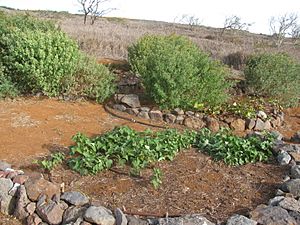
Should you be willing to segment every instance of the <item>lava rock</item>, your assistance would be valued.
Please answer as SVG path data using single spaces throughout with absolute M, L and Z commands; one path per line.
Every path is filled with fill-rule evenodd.
M 9 179 L 4 178 L 0 178 L 0 212 L 10 215 L 13 214 L 15 208 L 15 204 L 16 198 L 13 196 L 9 195 L 9 192 L 10 190 L 13 186 L 13 182 Z
M 264 121 L 259 118 L 257 118 L 256 123 L 254 129 L 254 130 L 258 131 L 262 131 L 266 129 L 266 126 Z
M 300 202 L 295 199 L 290 197 L 287 197 L 285 198 L 281 201 L 279 202 L 279 206 L 285 209 L 290 211 L 294 211 L 300 213 Z
M 164 120 L 168 123 L 175 123 L 176 119 L 176 116 L 172 114 L 169 113 L 164 115 Z
M 125 104 L 132 108 L 137 108 L 141 107 L 140 101 L 138 95 L 134 94 L 127 94 L 129 95 L 124 95 L 120 100 L 120 102 Z
M 27 225 L 38 225 L 42 223 L 42 219 L 36 214 L 35 213 L 33 214 L 28 217 L 27 218 Z
M 50 224 L 57 225 L 61 223 L 63 219 L 63 215 L 64 211 L 62 206 L 61 208 L 61 205 L 56 203 L 51 200 L 47 203 L 45 202 L 42 204 L 37 204 L 37 210 L 36 208 L 37 213 L 43 221 L 45 221 Z
M 126 106 L 125 106 L 121 104 L 114 104 L 112 108 L 119 111 L 124 112 L 126 110 Z
M 188 117 L 184 120 L 183 124 L 189 128 L 196 129 L 198 130 L 203 128 L 206 125 L 204 121 L 201 119 L 193 117 Z
M 256 122 L 255 119 L 246 119 L 245 124 L 247 129 L 252 130 L 255 126 Z
M 268 205 L 271 206 L 278 206 L 279 202 L 283 200 L 284 198 L 284 196 L 277 196 L 273 198 L 269 200 L 269 201 Z
M 185 112 L 181 109 L 179 108 L 175 108 L 172 112 L 173 114 L 177 116 L 182 115 L 184 115 Z
M 258 224 L 269 225 L 296 225 L 296 221 L 293 217 L 289 215 L 288 211 L 278 206 L 273 207 L 271 206 L 266 206 L 260 205 L 254 210 L 250 212 L 251 219 L 255 220 Z
M 257 117 L 263 120 L 266 120 L 267 119 L 267 115 L 263 110 L 262 112 L 261 110 L 257 112 L 256 115 Z
M 151 120 L 158 121 L 162 121 L 163 119 L 163 115 L 161 111 L 159 110 L 152 110 L 149 112 L 149 116 Z
M 135 116 L 139 113 L 139 109 L 137 108 L 126 108 L 125 112 L 131 115 L 135 115 Z
M 65 224 L 73 222 L 75 223 L 79 218 L 83 218 L 84 215 L 88 207 L 84 207 L 72 206 L 65 210 L 65 211 L 63 215 L 63 224 Z
M 89 203 L 89 198 L 82 194 L 82 193 L 74 191 L 70 191 L 72 192 L 66 192 L 62 194 L 61 199 L 73 205 L 77 206 L 81 206 L 86 204 Z
M 150 119 L 148 112 L 144 111 L 140 111 L 137 116 L 144 119 L 148 119 L 146 120 Z
M 17 175 L 17 176 L 13 178 L 13 183 L 17 183 L 21 185 L 22 185 L 30 178 L 26 175 Z
M 245 120 L 241 119 L 236 119 L 234 120 L 230 123 L 230 127 L 234 130 L 238 132 L 241 132 L 245 130 Z
M 36 203 L 34 202 L 30 202 L 26 207 L 26 212 L 30 213 L 28 214 L 31 215 L 35 212 L 36 208 Z
M 183 115 L 178 115 L 176 118 L 175 124 L 176 123 L 182 125 L 185 118 L 185 116 Z
M 140 110 L 142 112 L 149 112 L 150 110 L 150 108 L 148 107 L 141 107 Z
M 281 189 L 285 192 L 286 192 L 290 193 L 296 197 L 300 197 L 300 179 L 293 179 L 289 180 L 282 184 Z
M 40 177 L 38 178 L 31 178 L 26 181 L 25 184 L 24 183 L 27 192 L 28 198 L 32 201 L 37 201 L 39 197 L 41 194 L 45 194 L 46 195 L 48 199 L 52 199 L 52 197 L 56 194 L 60 193 L 60 187 L 51 182 L 48 181 Z
M 277 160 L 280 165 L 287 165 L 289 164 L 291 160 L 291 156 L 285 151 L 281 151 L 277 156 Z
M 234 215 L 230 217 L 227 221 L 226 225 L 256 225 L 257 223 L 257 222 L 246 217 L 241 215 Z
M 295 165 L 291 167 L 291 177 L 295 179 L 300 178 L 300 165 Z
M 168 218 L 164 218 L 158 219 L 158 224 L 161 225 L 180 225 L 184 224 L 189 225 L 215 225 L 215 224 L 211 222 L 204 217 L 196 214 L 192 215 L 188 215 L 181 217 Z
M 136 217 L 127 215 L 126 217 L 128 221 L 128 225 L 149 225 L 149 223 L 147 221 L 137 218 Z
M 21 185 L 18 189 L 16 204 L 16 207 L 14 212 L 14 216 L 18 219 L 22 220 L 29 216 L 29 214 L 26 210 L 26 205 L 30 203 L 30 202 L 27 196 L 26 189 L 24 185 Z
M 112 212 L 104 207 L 100 206 L 96 207 L 97 206 L 90 206 L 86 211 L 84 215 L 84 219 L 89 222 L 98 224 L 99 225 L 114 225 L 116 221 L 113 215 L 112 216 Z
M 219 123 L 217 119 L 211 117 L 207 117 L 206 120 L 206 124 L 207 128 L 213 132 L 218 132 L 220 128 L 220 127 Z
M 116 218 L 116 225 L 127 225 L 128 221 L 124 213 L 118 208 L 116 210 L 115 208 L 114 214 Z

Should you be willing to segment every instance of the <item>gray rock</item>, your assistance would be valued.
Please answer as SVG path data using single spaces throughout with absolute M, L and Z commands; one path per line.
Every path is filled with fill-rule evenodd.
M 275 196 L 280 196 L 285 195 L 285 191 L 284 193 L 281 189 L 277 189 L 275 194 L 277 195 Z
M 159 110 L 152 110 L 149 112 L 149 116 L 151 120 L 158 121 L 162 121 L 163 119 L 163 115 L 161 111 Z
M 35 213 L 33 214 L 28 217 L 27 218 L 26 223 L 27 221 L 27 225 L 38 225 L 42 223 L 42 219 L 36 214 Z
M 183 115 L 178 115 L 176 118 L 175 124 L 176 123 L 182 125 L 185 118 L 185 116 Z
M 26 210 L 26 207 L 30 202 L 27 196 L 26 190 L 24 185 L 21 185 L 18 189 L 16 204 L 16 207 L 14 212 L 14 216 L 18 219 L 22 220 L 29 216 L 29 214 Z
M 149 112 L 150 110 L 150 108 L 148 107 L 141 107 L 140 110 L 142 112 Z
M 119 111 L 124 112 L 126 110 L 126 106 L 125 106 L 121 104 L 114 104 L 112 108 Z
M 291 156 L 285 151 L 281 151 L 277 156 L 277 160 L 280 165 L 287 165 L 289 164 L 291 160 Z
M 85 222 L 82 217 L 78 217 L 80 218 L 76 218 L 78 219 L 74 222 L 67 223 L 63 223 L 63 225 L 78 225 L 89 224 L 90 225 L 90 223 Z
M 127 215 L 126 217 L 128 221 L 128 225 L 149 225 L 149 223 L 147 221 L 137 218 L 136 217 Z
M 256 123 L 254 129 L 254 130 L 258 131 L 262 131 L 265 130 L 265 122 L 259 118 L 257 118 Z
M 192 111 L 186 111 L 185 114 L 186 115 L 191 117 L 192 115 L 193 117 L 195 113 Z
M 62 194 L 61 199 L 73 205 L 77 206 L 81 206 L 86 204 L 89 203 L 89 198 L 82 194 L 82 193 L 74 191 L 70 191 L 72 192 L 66 192 Z
M 300 178 L 300 165 L 295 165 L 291 167 L 291 177 L 295 179 Z
M 65 211 L 63 215 L 63 224 L 65 224 L 73 222 L 75 223 L 79 218 L 83 218 L 84 215 L 88 207 L 87 207 L 72 206 L 65 210 Z
M 44 221 L 50 224 L 57 225 L 61 223 L 63 219 L 63 215 L 64 211 L 61 205 L 54 202 L 55 201 L 50 200 L 48 203 L 44 202 L 44 204 L 37 204 L 37 210 L 36 208 L 37 213 L 40 217 Z
M 283 139 L 283 135 L 278 131 L 271 131 L 271 134 L 274 135 L 277 141 L 281 141 Z
M 233 120 L 230 124 L 231 129 L 235 130 L 236 131 L 241 132 L 245 130 L 245 120 L 241 119 L 237 119 Z
M 158 224 L 161 225 L 183 225 L 181 224 L 188 225 L 216 225 L 205 218 L 205 217 L 196 214 L 194 215 L 187 215 L 183 217 L 166 218 L 162 218 L 158 220 Z
M 13 214 L 15 207 L 16 198 L 13 196 L 9 195 L 9 191 L 13 186 L 13 182 L 9 179 L 4 178 L 0 178 L 0 212 L 4 213 L 5 214 L 9 214 L 9 215 Z
M 189 128 L 195 129 L 199 130 L 197 129 L 202 129 L 206 125 L 204 121 L 201 119 L 194 117 L 188 117 L 184 120 L 183 124 Z
M 284 198 L 284 196 L 277 196 L 273 198 L 269 200 L 269 201 L 268 205 L 271 206 L 278 206 L 279 202 L 283 200 Z
M 292 195 L 296 197 L 300 197 L 300 179 L 292 179 L 288 181 L 286 181 L 286 182 L 282 184 L 281 188 L 284 192 L 288 192 L 292 194 Z
M 164 120 L 168 123 L 175 123 L 176 119 L 176 116 L 172 114 L 169 113 L 164 115 Z
M 300 131 L 297 131 L 293 136 L 291 139 L 291 141 L 296 143 L 300 143 Z
M 277 144 L 273 147 L 276 149 L 283 150 L 281 151 L 291 152 L 300 153 L 300 146 L 296 144 L 288 144 L 284 143 L 281 143 Z
M 13 186 L 9 191 L 9 195 L 14 196 L 18 195 L 17 194 L 18 189 L 20 185 L 21 184 L 16 183 L 15 182 Z
M 259 110 L 261 111 L 259 111 L 256 113 L 257 117 L 263 120 L 266 120 L 267 118 L 267 114 L 263 111 Z
M 112 212 L 104 207 L 100 206 L 96 207 L 97 206 L 90 206 L 86 211 L 84 215 L 84 219 L 89 222 L 98 224 L 99 225 L 114 225 L 116 221 L 113 215 L 112 216 Z
M 256 121 L 254 120 L 256 119 L 246 119 L 245 123 L 246 127 L 246 129 L 252 130 L 255 126 Z
M 36 203 L 34 202 L 30 202 L 26 207 L 26 212 L 30 213 L 28 214 L 31 215 L 35 212 L 36 208 Z
M 148 112 L 144 111 L 140 111 L 137 116 L 144 119 L 148 119 L 146 120 L 150 119 Z
M 295 199 L 290 197 L 287 197 L 285 198 L 281 201 L 279 202 L 279 206 L 287 210 L 294 211 L 300 213 L 300 202 Z
M 270 120 L 266 120 L 265 123 L 265 128 L 263 129 L 267 130 L 271 130 L 272 127 L 271 124 Z
M 172 110 L 172 114 L 177 115 L 175 116 L 184 115 L 185 112 L 181 109 L 179 108 L 174 108 L 176 109 Z
M 254 210 L 250 212 L 251 219 L 255 220 L 258 224 L 267 225 L 296 225 L 296 221 L 294 218 L 289 215 L 288 211 L 278 206 L 273 207 L 271 206 L 266 206 L 260 205 Z
M 273 117 L 270 122 L 271 122 L 272 127 L 276 128 L 281 126 L 282 123 L 280 117 Z
M 230 217 L 227 221 L 226 225 L 256 225 L 257 223 L 257 222 L 246 217 L 241 215 L 234 215 Z
M 135 115 L 135 116 L 139 113 L 139 109 L 137 108 L 126 108 L 125 112 L 131 115 Z
M 134 94 L 127 94 L 129 95 L 124 95 L 120 100 L 120 102 L 125 104 L 132 108 L 137 108 L 141 107 L 141 106 L 138 95 Z
M 114 213 L 116 220 L 116 225 L 127 225 L 128 221 L 124 213 L 118 208 L 116 208 L 114 212 Z
M 289 214 L 291 216 L 296 220 L 297 224 L 300 224 L 300 213 L 294 211 L 290 211 Z
M 6 169 L 11 168 L 11 164 L 5 162 L 0 160 L 0 171 L 5 171 Z

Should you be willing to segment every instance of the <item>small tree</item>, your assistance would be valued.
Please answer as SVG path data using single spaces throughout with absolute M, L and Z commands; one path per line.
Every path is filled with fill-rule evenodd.
M 295 44 L 297 43 L 297 42 L 300 38 L 300 25 L 297 25 L 293 26 L 293 27 L 291 31 L 291 34 L 290 34 L 292 38 L 293 39 Z
M 196 26 L 200 26 L 202 22 L 203 21 L 199 18 L 193 15 L 183 14 L 185 15 L 182 15 L 178 22 L 178 23 L 187 24 L 189 25 L 191 30 Z M 176 21 L 176 18 L 175 19 Z
M 82 10 L 79 11 L 84 13 L 84 24 L 86 24 L 87 18 L 87 17 L 90 13 L 91 17 L 91 24 L 93 25 L 97 17 L 100 17 L 114 10 L 117 10 L 114 8 L 100 9 L 99 5 L 109 1 L 111 0 L 78 0 L 82 7 Z
M 271 17 L 270 22 L 270 29 L 271 33 L 273 36 L 275 43 L 278 48 L 280 48 L 286 38 L 287 35 L 297 35 L 297 29 L 292 29 L 298 27 L 297 23 L 298 19 L 298 15 L 293 13 L 289 13 L 291 14 L 287 14 L 277 17 Z M 294 30 L 295 33 L 293 34 L 292 34 Z
M 225 30 L 246 30 L 253 24 L 251 23 L 242 22 L 241 18 L 235 15 L 231 15 L 233 16 L 227 17 L 225 18 L 224 25 L 221 32 L 221 37 L 224 34 Z

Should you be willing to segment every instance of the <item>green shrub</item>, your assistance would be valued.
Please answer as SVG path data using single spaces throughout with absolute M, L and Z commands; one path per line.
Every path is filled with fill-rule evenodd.
M 192 108 L 197 103 L 201 103 L 210 106 L 218 105 L 224 102 L 228 97 L 226 91 L 231 85 L 225 79 L 228 74 L 226 69 L 219 63 L 210 59 L 205 53 L 201 52 L 197 46 L 186 38 L 178 36 L 172 35 L 170 36 L 146 36 L 142 38 L 128 49 L 129 55 L 129 62 L 133 71 L 140 75 L 144 86 L 148 95 L 162 108 L 172 108 L 179 107 L 187 109 Z
M 18 91 L 14 84 L 12 82 L 9 77 L 7 77 L 4 73 L 4 68 L 0 63 L 0 100 L 1 98 L 10 97 L 16 97 L 18 95 Z
M 249 92 L 253 92 L 261 96 L 274 98 L 278 100 L 280 104 L 287 106 L 292 106 L 297 104 L 299 100 L 300 94 L 300 64 L 295 62 L 293 59 L 285 54 L 280 53 L 274 54 L 268 54 L 266 53 L 264 54 L 255 55 L 250 57 L 246 64 L 245 73 L 246 80 L 245 84 Z
M 204 128 L 198 133 L 197 138 L 196 144 L 197 148 L 206 152 L 210 155 L 217 160 L 224 160 L 225 163 L 229 165 L 241 165 L 249 163 L 254 163 L 258 161 L 265 161 L 273 155 L 271 150 L 274 142 L 274 138 L 271 134 L 267 134 L 263 139 L 257 136 L 251 136 L 248 138 L 243 138 L 233 135 L 226 130 L 222 130 L 217 133 L 212 133 L 209 129 Z
M 102 102 L 114 92 L 115 88 L 115 76 L 111 73 L 107 67 L 101 64 L 97 64 L 96 60 L 92 58 L 82 55 L 80 59 L 75 73 L 73 78 L 74 80 L 74 85 L 72 88 L 71 93 L 74 94 L 89 97 L 87 98 L 95 99 L 99 102 Z
M 0 23 L 0 44 L 2 48 L 0 54 L 0 58 L 5 68 L 5 72 L 17 86 L 20 91 L 24 93 L 33 92 L 42 92 L 47 95 L 52 96 L 56 96 L 66 91 L 71 84 L 69 84 L 70 79 L 75 70 L 80 53 L 76 43 L 70 39 L 62 32 L 47 23 L 28 17 L 21 18 L 21 16 L 7 18 L 8 22 L 4 22 Z

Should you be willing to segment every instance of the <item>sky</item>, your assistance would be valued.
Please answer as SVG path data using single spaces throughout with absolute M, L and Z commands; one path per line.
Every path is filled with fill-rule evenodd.
M 201 21 L 201 25 L 215 27 L 222 27 L 226 17 L 235 15 L 241 18 L 242 22 L 253 23 L 253 24 L 249 29 L 250 32 L 259 33 L 270 34 L 269 25 L 269 21 L 272 16 L 278 17 L 287 13 L 296 13 L 300 16 L 300 0 L 213 0 L 186 0 L 182 1 L 176 0 L 111 0 L 102 7 L 107 8 L 109 7 L 118 9 L 105 16 L 123 17 L 126 18 L 153 20 L 171 22 L 185 15 L 193 16 Z M 63 11 L 68 11 L 72 13 L 78 13 L 80 6 L 76 0 L 0 0 L 0 6 L 5 6 L 20 9 L 48 10 Z

